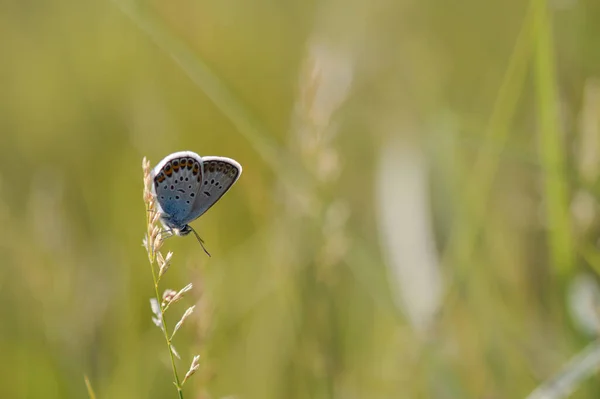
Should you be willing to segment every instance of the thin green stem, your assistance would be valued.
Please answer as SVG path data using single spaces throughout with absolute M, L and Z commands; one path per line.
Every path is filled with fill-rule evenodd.
M 163 334 L 165 338 L 168 349 L 176 387 L 179 399 L 183 399 L 182 387 L 179 379 L 174 357 L 171 341 L 169 337 L 167 324 L 165 320 L 165 309 L 163 308 L 161 298 L 158 287 L 158 279 L 155 271 L 154 264 L 156 257 L 156 253 L 153 246 L 149 241 L 149 237 L 152 235 L 151 211 L 146 203 L 147 232 L 148 242 L 147 248 L 153 281 L 156 299 L 161 313 L 161 322 Z
M 96 399 L 96 396 L 88 377 L 86 376 L 88 375 L 84 375 L 84 379 L 85 383 L 89 398 L 92 399 Z
M 544 171 L 544 182 L 545 210 L 548 223 L 549 247 L 553 269 L 563 279 L 573 271 L 574 265 L 574 251 L 569 212 L 569 197 L 567 183 L 564 178 L 566 167 L 562 127 L 558 116 L 559 100 L 557 90 L 552 22 L 551 12 L 546 0 L 535 0 L 535 25 L 536 45 L 535 72 L 537 95 L 539 130 L 539 150 L 542 167 Z
M 183 399 L 182 387 L 181 386 L 178 375 L 174 357 L 170 338 L 169 338 L 167 326 L 165 319 L 164 313 L 158 288 L 158 283 L 154 271 L 154 267 L 152 266 L 153 277 L 155 290 L 155 294 L 161 311 L 161 318 L 162 328 L 167 345 L 169 352 L 172 368 L 175 380 L 175 383 L 178 393 L 180 399 Z
M 472 254 L 477 245 L 477 241 L 485 224 L 486 219 L 485 215 L 492 191 L 493 182 L 499 166 L 498 156 L 494 156 L 494 148 L 503 148 L 507 142 L 511 131 L 510 127 L 525 83 L 532 50 L 532 31 L 531 22 L 534 16 L 532 5 L 527 11 L 519 34 L 517 38 L 486 129 L 485 136 L 482 148 L 470 175 L 468 184 L 465 188 L 464 193 L 465 203 L 469 205 L 465 212 L 469 216 L 469 220 L 454 225 L 448 248 L 444 255 L 444 263 L 450 262 L 454 263 L 459 279 L 463 280 L 473 271 Z

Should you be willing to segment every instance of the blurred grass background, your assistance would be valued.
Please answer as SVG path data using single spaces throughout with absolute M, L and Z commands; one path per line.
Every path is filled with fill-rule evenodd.
M 201 371 L 184 387 L 187 398 L 508 398 L 525 397 L 595 338 L 600 330 L 598 276 L 600 120 L 600 4 L 592 0 L 454 2 L 394 0 L 250 1 L 6 1 L 0 3 L 0 298 L 3 304 L 0 332 L 0 398 L 85 398 L 85 373 L 99 398 L 176 398 L 162 336 L 151 321 L 152 282 L 141 241 L 145 230 L 141 161 L 147 155 L 153 164 L 178 149 L 236 158 L 245 168 L 241 179 L 216 207 L 194 223 L 214 257 L 208 259 L 193 238 L 178 238 L 165 243 L 175 254 L 166 284 L 177 289 L 192 281 L 195 287 L 179 310 L 196 303 L 197 311 L 175 340 L 184 372 L 195 353 L 201 353 Z M 578 385 L 574 398 L 597 398 L 600 394 L 597 374 Z

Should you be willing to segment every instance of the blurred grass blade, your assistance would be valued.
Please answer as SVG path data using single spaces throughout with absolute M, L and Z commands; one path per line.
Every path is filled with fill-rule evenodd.
M 587 347 L 573 358 L 570 362 L 566 364 L 561 372 L 556 376 L 545 382 L 530 394 L 526 399 L 558 399 L 567 397 L 573 392 L 582 381 L 598 371 L 600 367 L 600 341 L 595 341 Z
M 565 161 L 563 137 L 559 115 L 559 100 L 557 92 L 553 35 L 549 6 L 545 0 L 534 0 L 535 8 L 535 19 L 536 55 L 534 75 L 536 80 L 539 132 L 539 149 L 542 168 L 544 172 L 544 195 L 546 216 L 549 233 L 549 247 L 552 266 L 558 275 L 563 277 L 569 274 L 573 268 L 574 254 L 569 215 L 569 203 L 567 185 L 565 179 Z
M 252 114 L 249 110 L 218 75 L 196 54 L 180 39 L 174 36 L 163 23 L 148 10 L 134 1 L 122 0 L 112 0 L 120 9 L 127 16 L 165 52 L 180 66 L 187 75 L 211 100 L 232 123 L 271 167 L 283 182 L 295 181 L 297 186 L 298 182 L 305 184 L 311 184 L 311 179 L 299 162 L 293 155 L 277 144 L 269 137 L 273 136 Z
M 96 399 L 96 396 L 94 392 L 88 377 L 87 375 L 84 375 L 84 379 L 86 386 L 89 398 L 92 399 Z
M 520 32 L 518 36 L 505 74 L 496 99 L 484 137 L 481 150 L 476 161 L 463 198 L 468 209 L 467 213 L 473 216 L 469 223 L 461 223 L 455 224 L 448 250 L 442 263 L 454 262 L 459 273 L 463 276 L 468 272 L 459 268 L 468 267 L 472 251 L 481 228 L 485 222 L 485 212 L 492 187 L 493 178 L 497 172 L 499 160 L 498 151 L 502 151 L 509 137 L 509 128 L 516 110 L 518 102 L 525 84 L 533 44 L 532 29 L 533 8 L 529 7 Z

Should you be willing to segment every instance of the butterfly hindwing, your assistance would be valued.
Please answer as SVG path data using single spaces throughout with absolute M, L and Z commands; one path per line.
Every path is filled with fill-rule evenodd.
M 203 214 L 219 200 L 232 186 L 240 176 L 242 172 L 242 168 L 240 164 L 234 160 L 226 157 L 208 156 L 202 158 L 202 175 L 201 184 L 191 210 L 190 215 L 194 220 Z

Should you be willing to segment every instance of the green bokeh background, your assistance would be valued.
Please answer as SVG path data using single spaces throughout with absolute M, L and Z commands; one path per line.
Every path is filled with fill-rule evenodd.
M 179 288 L 192 281 L 195 289 L 171 311 L 171 326 L 188 306 L 198 305 L 173 342 L 183 358 L 177 365 L 184 374 L 194 354 L 201 354 L 201 369 L 184 387 L 185 398 L 494 398 L 525 397 L 595 338 L 595 332 L 580 328 L 571 303 L 574 281 L 585 275 L 593 283 L 600 268 L 597 250 L 600 147 L 600 3 L 593 0 L 451 2 L 376 0 L 266 1 L 7 1 L 0 3 L 0 295 L 0 398 L 86 398 L 85 374 L 98 398 L 176 398 L 168 357 L 160 331 L 152 324 L 149 302 L 153 289 L 147 258 L 141 243 L 145 232 L 141 161 L 145 155 L 154 165 L 167 154 L 181 150 L 232 157 L 245 167 L 240 181 L 213 209 L 193 224 L 214 256 L 207 258 L 192 237 L 169 239 L 164 246 L 176 254 L 162 288 Z M 399 210 L 414 187 L 411 176 L 423 179 L 425 226 L 436 242 L 426 248 L 443 289 L 421 325 L 408 316 L 424 298 L 401 296 L 413 284 L 409 276 L 397 280 L 390 247 L 411 236 L 414 220 L 393 220 L 395 199 L 383 201 L 382 187 L 397 186 Z M 599 398 L 600 386 L 595 374 L 577 387 L 574 398 Z M 382 167 L 387 149 L 393 153 L 391 168 Z M 420 283 L 425 296 L 436 289 Z M 403 267 L 422 271 L 419 262 Z

